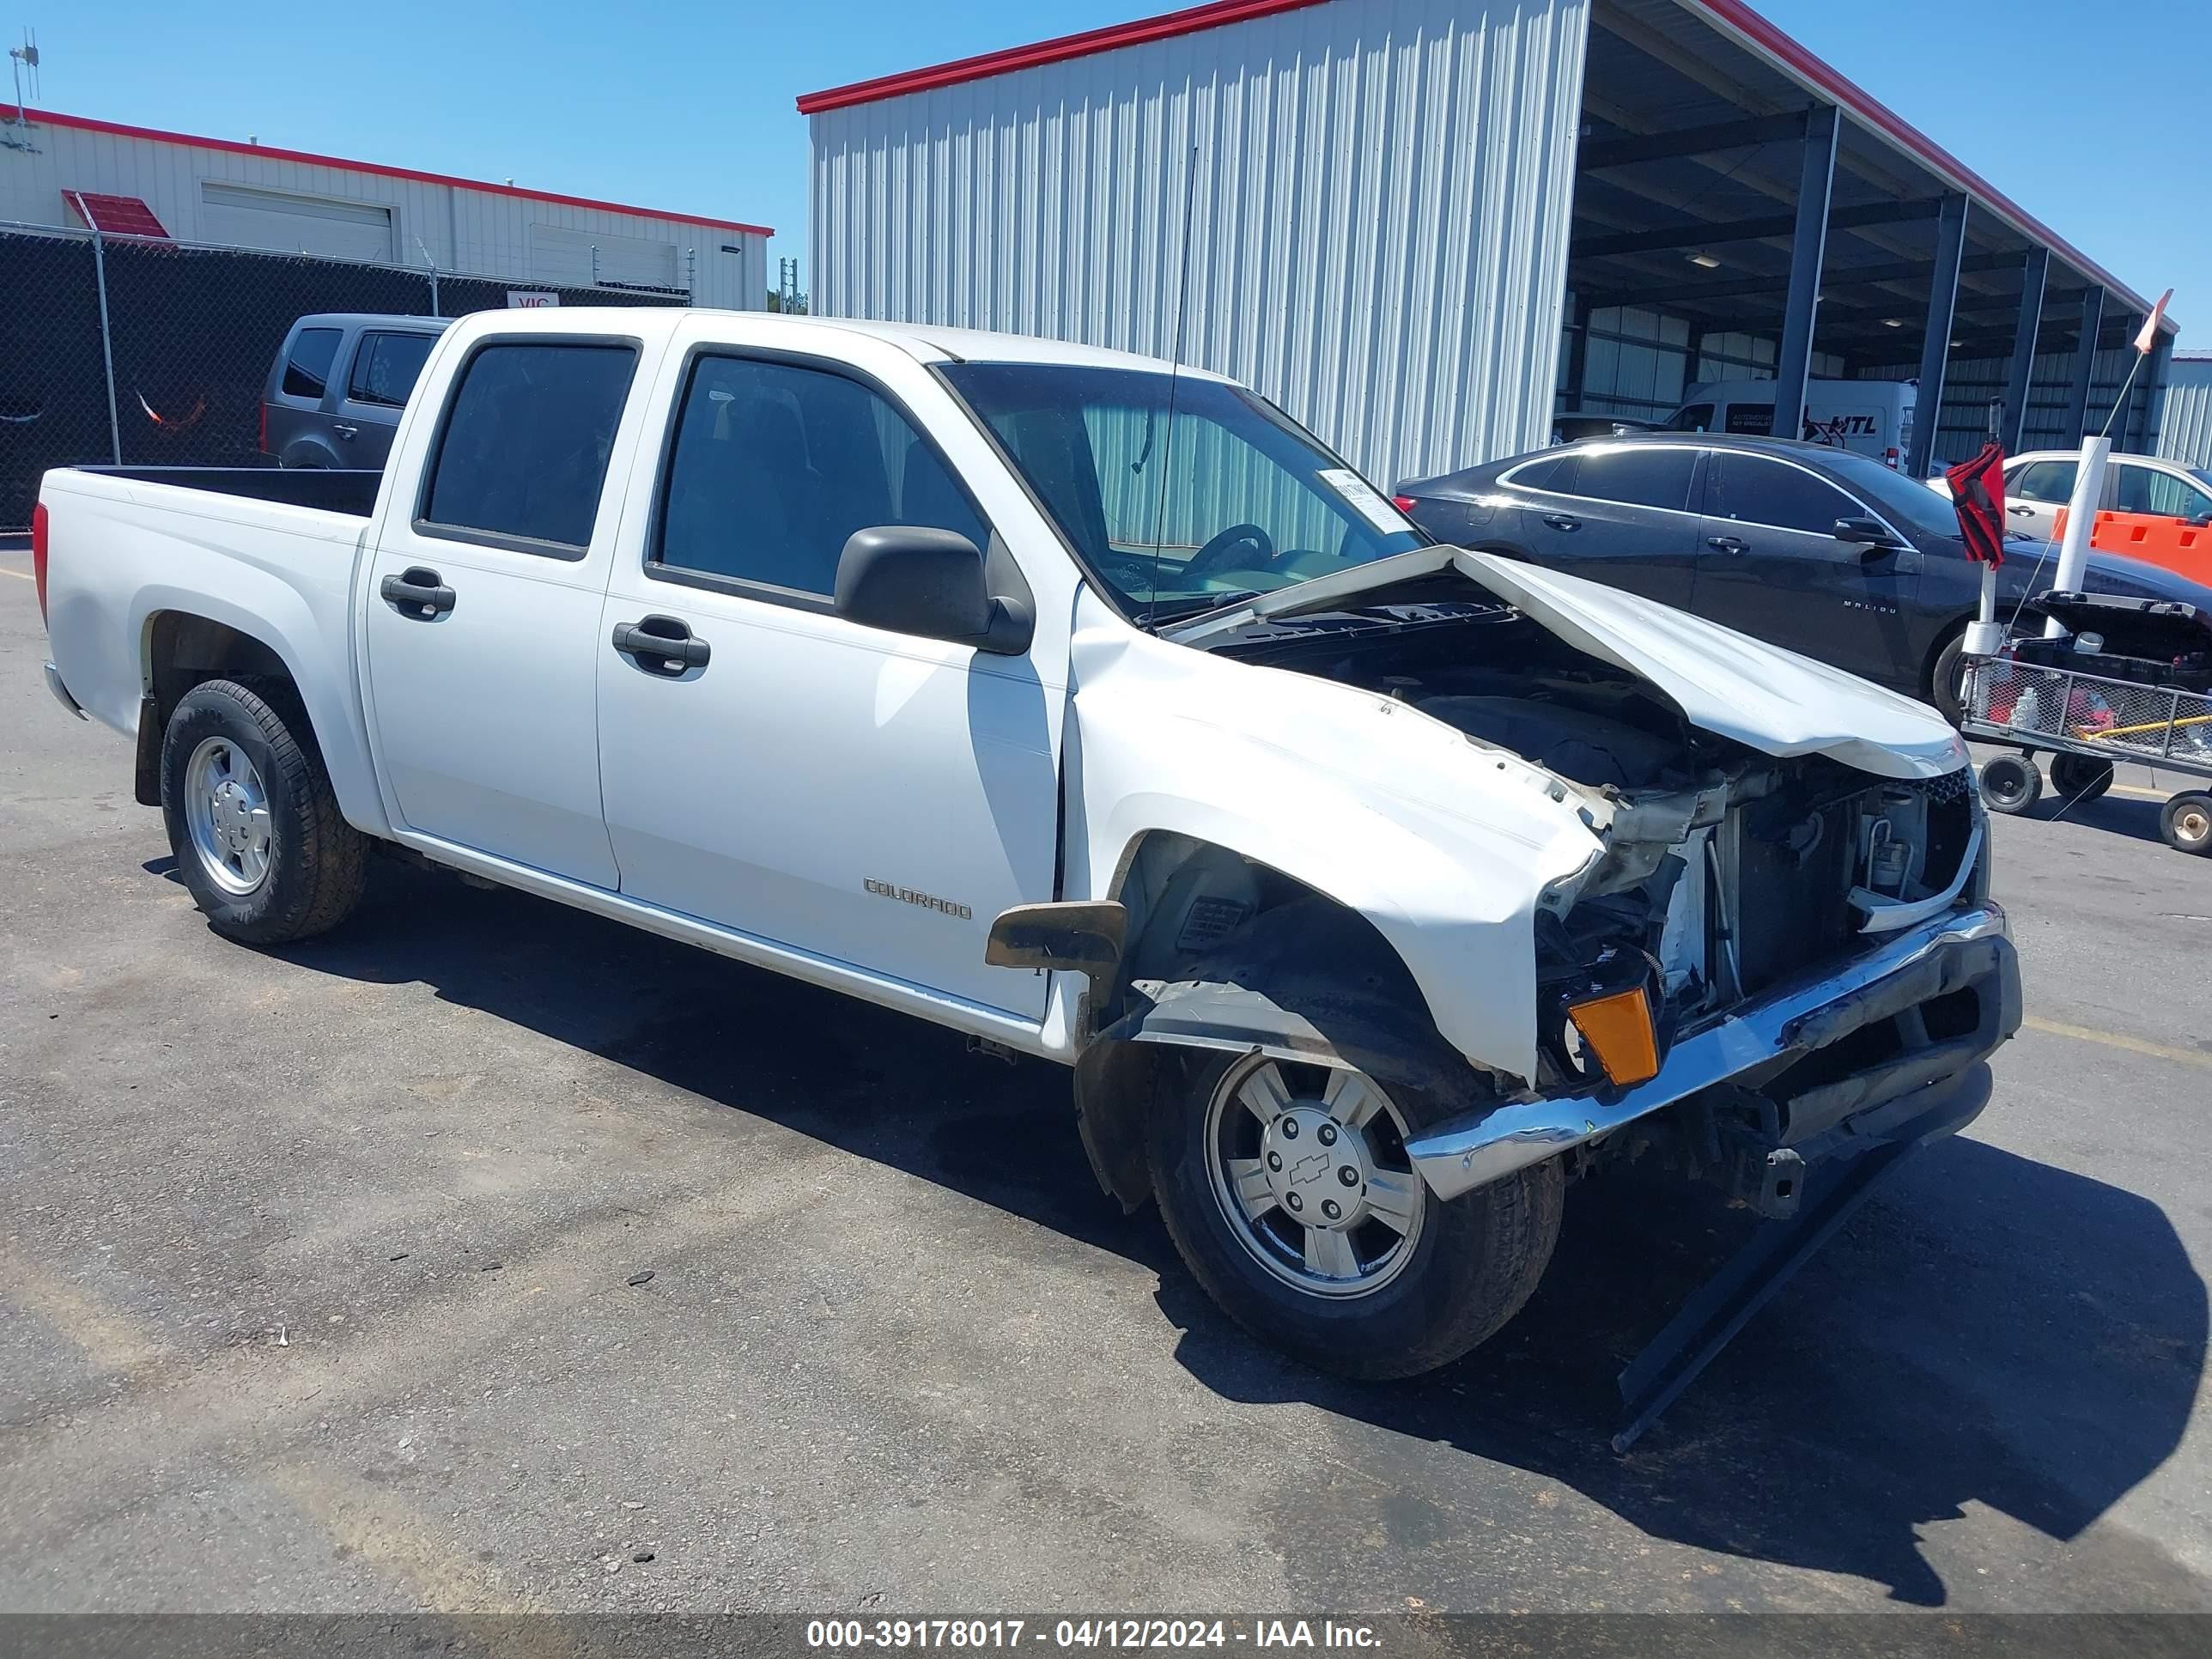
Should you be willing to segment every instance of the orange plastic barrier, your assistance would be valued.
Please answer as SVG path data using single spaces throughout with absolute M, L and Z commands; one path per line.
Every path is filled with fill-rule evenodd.
M 2094 548 L 2160 566 L 2212 586 L 2212 528 L 2195 526 L 2185 520 L 2172 516 L 2100 511 L 2094 515 L 2090 542 Z M 2069 510 L 2061 507 L 2056 515 L 2053 541 L 2063 539 Z

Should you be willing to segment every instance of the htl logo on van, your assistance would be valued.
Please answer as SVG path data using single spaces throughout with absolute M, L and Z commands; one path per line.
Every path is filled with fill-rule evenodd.
M 1802 435 L 1806 441 L 1843 448 L 1851 438 L 1871 438 L 1877 434 L 1875 418 L 1870 414 L 1845 414 L 1824 421 L 1816 421 L 1808 416 L 1805 418 Z

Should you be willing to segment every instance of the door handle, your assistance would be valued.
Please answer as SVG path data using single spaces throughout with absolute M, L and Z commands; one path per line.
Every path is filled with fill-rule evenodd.
M 1547 513 L 1540 515 L 1542 523 L 1559 532 L 1572 532 L 1579 529 L 1582 521 L 1571 515 L 1558 513 Z
M 708 641 L 692 635 L 687 624 L 678 618 L 650 614 L 637 622 L 615 624 L 611 635 L 612 647 L 629 657 L 643 671 L 666 678 L 680 678 L 691 668 L 705 668 L 712 655 Z
M 430 621 L 452 611 L 457 604 L 454 590 L 444 585 L 438 573 L 425 567 L 412 567 L 399 574 L 385 576 L 380 586 L 380 595 L 403 615 L 418 620 Z
M 1706 538 L 1706 544 L 1716 550 L 1730 554 L 1741 554 L 1748 550 L 1748 544 L 1741 538 L 1727 535 Z
M 358 429 L 356 426 L 349 424 L 333 422 L 331 429 L 337 436 L 349 441 L 357 435 Z
M 2035 509 L 2025 505 L 2015 504 L 2011 506 L 2006 510 L 2014 516 L 2033 517 Z

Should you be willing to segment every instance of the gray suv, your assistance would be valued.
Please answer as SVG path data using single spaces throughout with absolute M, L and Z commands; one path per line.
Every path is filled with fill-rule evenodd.
M 386 461 L 402 409 L 435 342 L 451 319 L 374 313 L 324 313 L 302 317 L 294 325 L 271 367 L 263 400 L 260 448 L 287 468 L 380 469 Z

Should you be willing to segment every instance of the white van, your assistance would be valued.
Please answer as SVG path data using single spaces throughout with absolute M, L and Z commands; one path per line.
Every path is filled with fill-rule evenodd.
M 1856 452 L 1899 468 L 1910 447 L 1917 396 L 1917 381 L 1814 380 L 1808 380 L 1802 439 Z M 1765 436 L 1771 433 L 1774 405 L 1773 381 L 1747 380 L 1695 385 L 1688 389 L 1683 404 L 1662 425 L 1662 429 Z

